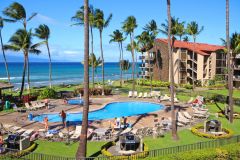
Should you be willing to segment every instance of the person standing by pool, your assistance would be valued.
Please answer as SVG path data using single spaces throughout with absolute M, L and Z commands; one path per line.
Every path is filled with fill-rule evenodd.
M 64 110 L 62 110 L 59 115 L 61 116 L 63 125 L 66 129 L 66 112 L 65 114 Z
M 48 118 L 47 115 L 44 119 L 45 130 L 48 131 Z

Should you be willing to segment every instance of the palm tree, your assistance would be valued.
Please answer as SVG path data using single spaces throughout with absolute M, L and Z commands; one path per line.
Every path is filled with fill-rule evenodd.
M 194 67 L 194 63 L 195 49 L 196 38 L 197 36 L 198 35 L 202 32 L 204 28 L 203 26 L 199 28 L 199 24 L 198 26 L 197 22 L 194 21 L 190 22 L 187 26 L 187 33 L 192 36 L 194 42 L 194 46 L 192 59 L 193 60 L 192 63 L 192 81 L 193 89 L 195 88 L 195 84 L 194 69 L 193 71 Z
M 39 26 L 39 27 L 35 29 L 35 36 L 36 36 L 41 39 L 45 41 L 42 42 L 45 43 L 48 51 L 49 63 L 49 86 L 51 89 L 52 85 L 52 64 L 50 51 L 49 46 L 49 40 L 48 42 L 50 35 L 50 30 L 48 26 L 44 24 L 40 25 Z
M 110 35 L 111 38 L 110 43 L 113 42 L 117 42 L 118 44 L 120 54 L 119 59 L 120 75 L 120 85 L 122 88 L 122 75 L 121 62 L 123 59 L 123 55 L 122 42 L 126 39 L 123 37 L 123 33 L 121 31 L 117 30 L 115 30 L 112 35 Z
M 177 25 L 177 36 L 179 36 L 179 40 L 182 41 L 182 35 L 183 37 L 186 33 L 185 26 L 184 27 L 185 22 L 179 22 Z
M 96 28 L 99 30 L 100 38 L 100 48 L 101 52 L 102 66 L 102 95 L 104 95 L 104 58 L 103 54 L 102 39 L 102 33 L 104 28 L 108 27 L 109 24 L 112 18 L 112 14 L 109 15 L 107 19 L 104 18 L 104 14 L 102 10 L 98 9 L 96 9 L 95 13 L 95 17 L 94 19 L 96 20 L 94 20 Z
M 177 130 L 176 116 L 175 112 L 174 101 L 174 77 L 173 60 L 173 56 L 174 40 L 174 36 L 172 35 L 176 34 L 176 29 L 174 28 L 172 28 L 172 22 L 170 5 L 170 0 L 167 0 L 167 6 L 168 24 L 168 29 L 167 27 L 168 35 L 168 47 L 170 63 L 170 76 L 171 86 L 170 84 L 171 92 L 171 108 L 172 126 L 172 137 L 175 141 L 176 140 L 178 139 Z M 174 25 L 173 27 L 175 27 Z
M 14 22 L 12 23 L 18 22 L 22 23 L 22 24 L 24 28 L 26 32 L 27 30 L 27 22 L 28 22 L 34 17 L 38 14 L 37 13 L 33 13 L 30 17 L 27 18 L 25 7 L 20 4 L 21 3 L 13 2 L 10 6 L 4 9 L 3 14 L 8 17 L 7 22 Z M 27 69 L 28 85 L 28 89 L 30 92 L 30 78 L 29 65 L 29 61 L 28 52 L 27 55 L 27 63 L 26 65 Z
M 22 51 L 24 56 L 24 65 L 23 70 L 22 81 L 20 93 L 20 99 L 21 97 L 23 92 L 24 86 L 25 76 L 27 64 L 27 61 L 28 53 L 40 54 L 42 52 L 36 48 L 42 44 L 40 43 L 38 43 L 33 45 L 32 42 L 32 35 L 31 30 L 27 32 L 25 29 L 18 29 L 15 34 L 10 38 L 9 43 L 8 45 L 4 45 L 4 49 L 7 50 L 17 51 L 16 52 Z
M 227 0 L 226 3 L 226 40 L 222 39 L 223 44 L 226 48 L 225 52 L 227 53 L 227 61 L 228 79 L 228 106 L 230 110 L 230 115 L 228 115 L 230 124 L 231 123 L 233 123 L 233 115 L 234 111 L 233 104 L 233 96 L 232 98 L 233 92 L 233 66 L 231 63 L 231 57 L 233 57 L 233 61 L 234 61 L 234 57 L 240 52 L 240 34 L 236 33 L 237 32 L 233 33 L 231 37 L 229 37 L 229 1 Z
M 159 31 L 157 24 L 155 21 L 156 20 L 152 20 L 143 28 L 147 33 L 148 31 L 148 33 L 145 38 L 146 38 L 146 39 L 148 43 L 147 48 L 146 46 L 147 51 L 151 49 L 154 45 L 155 40 L 157 35 L 158 35 Z M 152 80 L 153 74 L 152 71 L 150 75 L 151 83 L 151 92 L 152 90 Z M 148 59 L 150 59 L 149 52 L 147 52 L 148 54 Z M 156 53 L 157 56 L 156 57 L 158 61 L 158 56 Z M 150 65 L 152 65 L 151 62 Z M 152 69 L 152 66 L 151 67 Z
M 102 61 L 100 57 L 97 59 L 94 53 L 91 53 L 89 59 L 89 67 L 90 67 L 94 68 L 94 74 L 97 74 L 97 67 L 102 66 Z
M 90 28 L 91 42 L 91 54 L 93 54 L 94 53 L 93 48 L 94 44 L 93 33 L 93 29 L 95 26 L 94 18 L 95 16 L 95 11 L 93 7 L 93 6 L 90 5 L 89 10 L 89 24 Z M 83 26 L 84 24 L 84 6 L 82 6 L 75 14 L 71 19 L 77 23 L 73 24 L 74 25 L 78 25 Z M 93 88 L 95 88 L 94 75 L 94 66 L 92 66 L 92 80 Z
M 10 76 L 8 68 L 8 63 L 7 62 L 5 53 L 3 45 L 2 34 L 2 30 L 4 26 L 4 21 L 3 23 L 4 20 L 1 16 L 0 18 L 0 38 L 1 42 L 2 50 L 4 61 L 6 72 L 8 79 L 8 83 L 10 83 Z
M 123 24 L 122 28 L 125 33 L 130 36 L 131 46 L 132 62 L 132 81 L 133 79 L 132 87 L 132 91 L 136 90 L 135 89 L 135 79 L 134 81 L 135 73 L 135 67 L 134 52 L 135 49 L 134 44 L 134 31 L 136 27 L 137 29 L 137 25 L 136 18 L 133 16 L 129 16 L 123 23 Z
M 189 38 L 190 37 L 186 36 L 184 37 L 183 38 L 184 43 L 185 42 L 189 42 Z
M 130 68 L 130 64 L 128 60 L 122 60 L 121 63 L 121 70 L 125 72 L 126 73 Z
M 76 159 L 86 159 L 83 157 L 86 157 L 87 145 L 87 140 L 88 122 L 89 103 L 89 63 L 89 5 L 88 0 L 84 0 L 84 63 L 84 103 L 83 114 L 82 123 L 82 127 L 81 132 L 80 141 L 76 155 Z

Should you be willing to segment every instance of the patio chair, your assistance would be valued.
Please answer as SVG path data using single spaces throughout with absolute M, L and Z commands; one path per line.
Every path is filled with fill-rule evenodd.
M 181 112 L 178 112 L 177 120 L 182 123 L 185 124 L 189 124 L 190 122 L 190 120 L 184 117 Z
M 78 139 L 80 137 L 82 126 L 76 126 L 76 128 L 73 135 L 69 138 L 71 139 Z
M 178 127 L 182 127 L 185 126 L 183 123 L 177 120 L 177 125 Z M 172 118 L 170 117 L 168 118 L 170 122 L 169 122 L 168 126 L 169 130 L 171 128 Z
M 148 96 L 147 92 L 144 92 L 143 98 L 147 98 Z
M 184 117 L 186 117 L 188 119 L 192 119 L 192 117 L 189 113 L 185 111 L 186 112 L 183 112 Z
M 14 126 L 10 128 L 10 132 L 14 133 L 18 132 L 16 131 L 22 128 L 18 126 Z
M 32 107 L 29 103 L 25 103 L 25 105 L 26 109 L 31 111 L 32 110 L 36 110 L 36 108 Z
M 22 132 L 21 136 L 28 137 L 29 137 L 33 134 L 34 130 L 32 129 L 27 129 L 23 134 Z
M 140 91 L 138 98 L 142 98 L 143 97 L 143 93 L 141 92 Z
M 129 91 L 128 97 L 131 98 L 133 96 L 133 92 L 131 91 Z
M 22 128 L 16 131 L 16 133 L 20 135 L 26 131 L 26 129 Z
M 134 98 L 138 97 L 138 95 L 137 91 L 135 91 L 134 90 L 133 95 Z
M 169 101 L 170 99 L 170 97 L 166 94 L 162 97 L 160 97 L 160 100 L 163 101 Z

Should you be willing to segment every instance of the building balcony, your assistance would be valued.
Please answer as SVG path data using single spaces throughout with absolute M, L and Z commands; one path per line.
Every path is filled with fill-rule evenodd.
M 240 75 L 234 75 L 233 77 L 233 81 L 240 81 Z
M 187 71 L 187 68 L 182 67 L 179 69 L 180 71 L 181 72 Z
M 240 65 L 234 65 L 234 70 L 240 70 Z
M 153 65 L 152 65 L 148 63 L 143 63 L 145 64 L 141 64 L 140 63 L 139 68 L 153 68 Z
M 148 56 L 150 57 L 146 56 L 139 56 L 139 59 L 142 60 L 154 60 L 154 57 Z
M 196 74 L 197 72 L 197 68 L 195 68 L 189 67 L 188 70 L 193 70 Z

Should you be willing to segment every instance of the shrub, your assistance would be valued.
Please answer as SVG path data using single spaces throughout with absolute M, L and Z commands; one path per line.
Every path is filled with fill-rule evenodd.
M 102 95 L 102 89 L 100 88 L 89 88 L 89 94 L 92 95 Z M 84 89 L 82 88 L 77 88 L 74 90 L 74 94 L 76 95 L 80 95 L 78 94 L 84 95 Z M 108 87 L 104 88 L 104 91 L 105 95 L 111 95 L 112 91 L 112 89 Z
M 183 88 L 188 89 L 193 89 L 193 86 L 190 84 L 185 84 L 184 83 Z
M 56 98 L 57 96 L 57 95 L 56 91 L 52 88 L 46 88 L 44 89 L 40 92 L 39 98 L 41 99 L 50 98 Z
M 232 144 L 223 146 L 218 148 L 210 148 L 201 150 L 197 150 L 185 152 L 175 153 L 176 154 L 167 155 L 161 158 L 162 159 L 166 160 L 170 160 L 174 159 L 179 160 L 216 160 L 235 159 L 239 159 L 240 157 L 240 148 L 239 143 L 235 143 L 237 144 Z M 157 159 L 161 159 L 160 158 L 155 158 Z
M 222 128 L 222 132 L 223 131 L 228 134 L 220 135 L 215 135 L 203 132 L 200 132 L 199 129 L 203 129 L 204 128 L 203 125 L 199 125 L 191 128 L 191 132 L 196 135 L 201 137 L 213 139 L 218 139 L 229 138 L 233 136 L 233 131 L 225 128 Z

